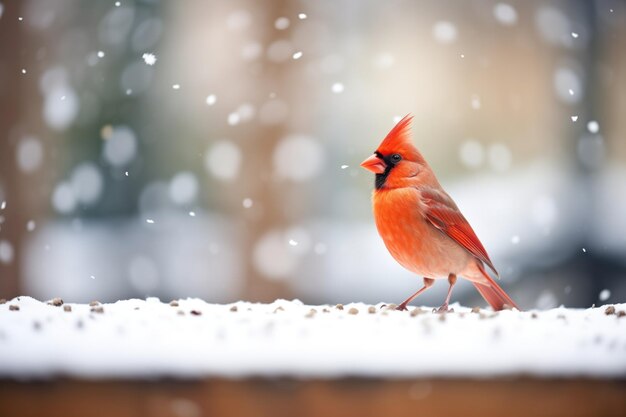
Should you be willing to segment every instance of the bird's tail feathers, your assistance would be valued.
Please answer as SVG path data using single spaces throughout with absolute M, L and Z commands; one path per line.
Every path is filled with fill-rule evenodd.
M 517 305 L 508 295 L 489 275 L 481 265 L 478 267 L 487 281 L 487 283 L 483 283 L 473 282 L 474 285 L 483 298 L 488 302 L 495 311 L 503 310 L 506 307 L 520 309 Z

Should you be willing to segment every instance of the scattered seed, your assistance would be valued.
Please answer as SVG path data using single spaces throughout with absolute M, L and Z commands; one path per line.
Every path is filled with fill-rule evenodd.
M 47 303 L 48 305 L 57 306 L 57 307 L 63 305 L 64 303 L 64 301 L 60 298 L 56 297 L 58 298 L 54 298 Z
M 177 307 L 179 306 L 179 302 L 176 300 L 171 300 L 169 304 L 169 305 L 173 307 Z
M 135 307 L 134 309 L 135 311 L 140 310 L 140 307 Z
M 238 307 L 235 305 L 233 305 L 230 309 L 231 312 L 236 312 L 238 311 Z
M 565 315 L 561 314 L 557 315 L 558 320 L 559 319 L 566 320 L 566 319 Z
M 97 306 L 101 304 L 99 301 L 94 301 L 96 300 L 92 301 L 89 304 L 89 306 L 93 307 Z
M 439 316 L 438 320 L 441 322 L 445 322 L 446 321 L 446 317 L 447 313 L 446 312 L 442 312 Z
M 177 315 L 184 316 L 185 314 L 183 310 L 178 310 L 177 313 Z
M 376 307 L 372 306 L 369 306 L 368 309 L 368 313 L 371 314 L 375 314 L 377 310 Z
M 616 313 L 617 317 L 621 317 L 619 318 L 626 316 L 626 311 L 622 310 L 620 310 Z
M 348 314 L 355 315 L 359 313 L 359 310 L 356 308 L 353 307 L 348 310 Z
M 202 315 L 202 312 L 198 310 L 191 310 L 190 313 L 195 316 L 199 316 Z
M 64 304 L 63 309 L 66 312 L 70 312 L 72 311 L 72 307 L 69 305 L 65 305 Z
M 82 320 L 78 320 L 76 323 L 76 327 L 79 329 L 82 329 L 84 326 L 84 324 Z
M 34 321 L 33 324 L 33 329 L 36 331 L 40 331 L 42 326 L 40 322 L 38 321 Z
M 90 311 L 94 313 L 96 313 L 100 314 L 104 313 L 104 309 L 103 306 L 99 305 L 95 305 L 97 306 L 92 307 Z
M 425 311 L 418 307 L 416 307 L 410 312 L 410 316 L 413 317 L 414 317 L 423 313 L 425 313 Z
M 16 305 L 10 305 L 9 308 L 10 311 L 19 311 L 20 309 L 20 307 Z
M 324 313 L 328 313 L 331 311 L 327 308 L 323 308 L 322 312 L 323 311 Z
M 480 307 L 476 306 L 472 308 L 471 311 L 473 313 L 480 313 Z
M 334 307 L 339 310 L 343 310 L 344 308 L 343 304 L 338 304 Z
M 531 318 L 535 319 L 538 318 L 538 314 L 533 312 L 531 315 Z
M 615 307 L 613 306 L 608 306 L 605 310 L 605 314 L 607 315 L 611 315 L 615 314 Z
M 3 298 L 1 299 L 0 300 L 0 305 L 3 304 L 5 304 L 7 300 Z
M 487 318 L 487 315 L 483 313 L 479 313 L 479 319 L 483 320 Z
M 279 311 L 284 311 L 284 308 L 282 306 L 278 306 L 274 311 L 274 313 L 277 313 Z
M 311 309 L 305 316 L 305 318 L 313 318 L 317 312 L 315 309 Z

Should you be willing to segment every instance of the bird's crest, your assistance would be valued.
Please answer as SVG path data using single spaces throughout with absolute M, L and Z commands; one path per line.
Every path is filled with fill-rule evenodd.
M 408 114 L 400 120 L 392 129 L 383 140 L 379 146 L 377 151 L 384 155 L 387 155 L 395 153 L 401 153 L 406 158 L 416 160 L 423 160 L 422 156 L 413 144 L 411 140 L 411 122 L 414 116 Z

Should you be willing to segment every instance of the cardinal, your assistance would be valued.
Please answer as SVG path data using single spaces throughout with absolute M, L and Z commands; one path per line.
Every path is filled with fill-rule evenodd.
M 408 305 L 413 299 L 433 285 L 436 279 L 448 279 L 449 287 L 445 301 L 438 311 L 447 313 L 452 291 L 458 276 L 469 280 L 496 312 L 505 308 L 519 308 L 507 294 L 486 271 L 486 266 L 499 278 L 498 273 L 478 237 L 451 197 L 444 191 L 431 168 L 422 155 L 412 143 L 410 137 L 410 127 L 412 116 L 407 115 L 389 132 L 373 155 L 361 163 L 362 167 L 376 174 L 373 195 L 373 212 L 378 231 L 392 257 L 405 268 L 423 277 L 423 286 L 399 305 L 397 310 L 406 310 Z

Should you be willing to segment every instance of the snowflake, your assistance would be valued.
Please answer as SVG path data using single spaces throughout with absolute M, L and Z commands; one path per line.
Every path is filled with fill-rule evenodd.
M 142 56 L 142 57 L 144 61 L 147 65 L 151 66 L 155 64 L 157 60 L 156 56 L 152 53 L 144 53 Z

